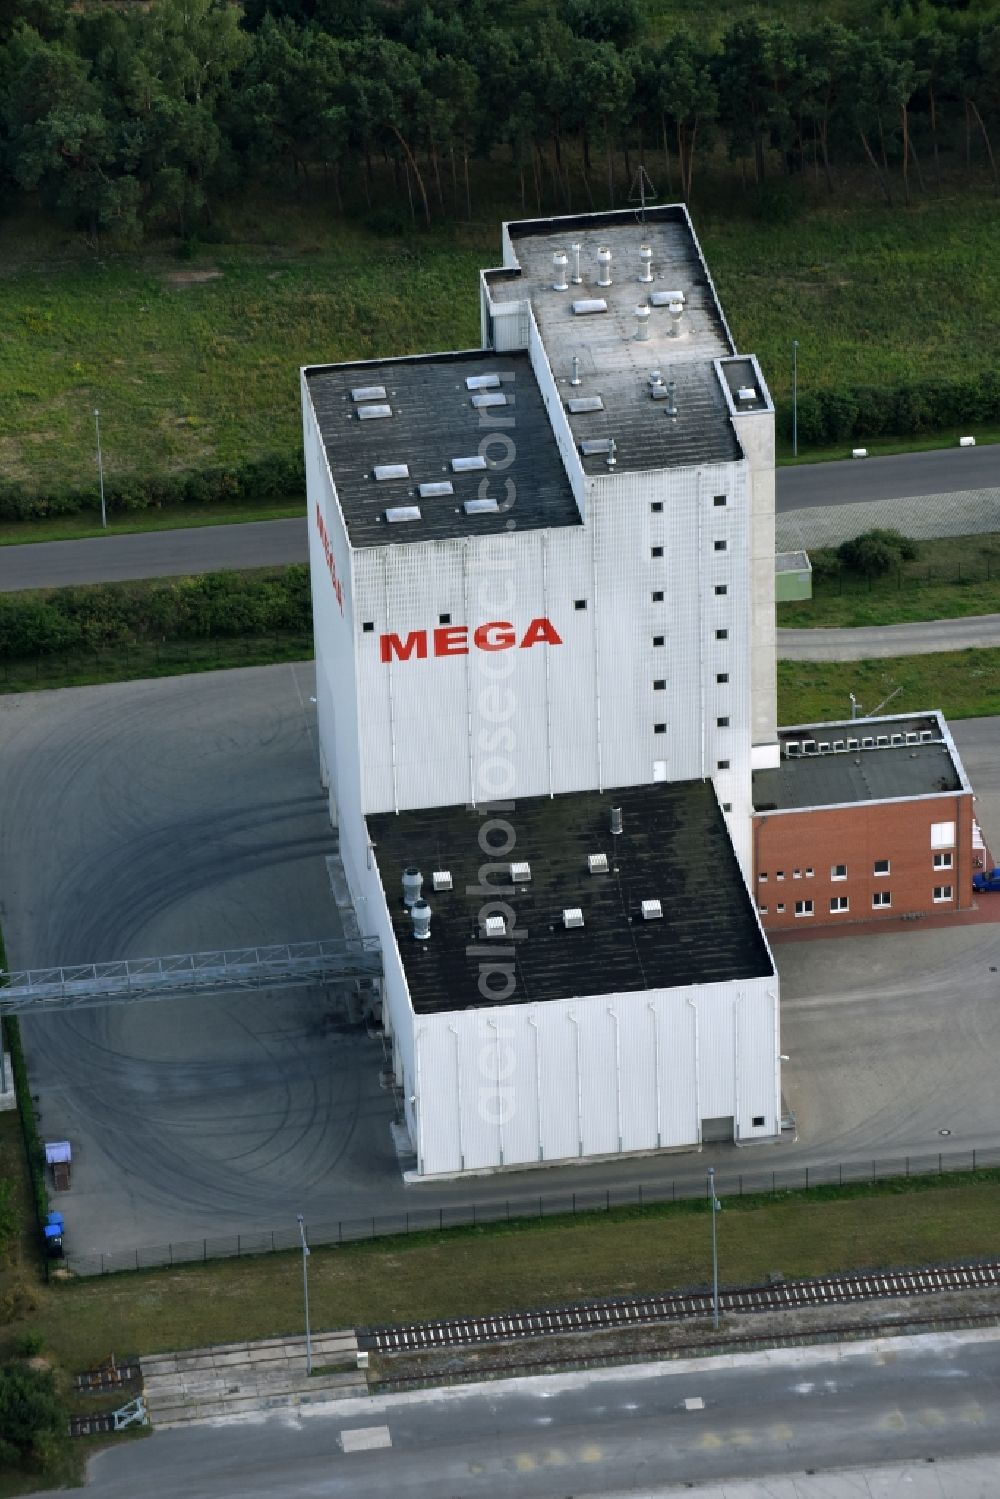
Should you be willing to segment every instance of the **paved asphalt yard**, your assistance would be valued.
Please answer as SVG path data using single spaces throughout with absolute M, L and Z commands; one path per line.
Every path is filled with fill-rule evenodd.
M 380 1045 L 339 1022 L 327 996 L 294 991 L 221 1000 L 165 1001 L 24 1020 L 25 1043 L 44 1136 L 74 1141 L 74 1185 L 65 1205 L 71 1247 L 78 1252 L 107 1251 L 258 1229 L 292 1228 L 297 1210 L 319 1221 L 676 1177 L 701 1178 L 710 1158 L 723 1174 L 1000 1144 L 995 1069 L 1000 1040 L 1000 899 L 996 923 L 930 931 L 894 924 L 884 934 L 780 945 L 786 1095 L 800 1122 L 798 1143 L 520 1173 L 456 1183 L 404 1186 L 390 1141 L 390 1097 L 379 1089 Z M 12 967 L 95 960 L 337 935 L 324 864 L 332 842 L 316 772 L 309 666 L 280 666 L 0 698 L 0 774 L 6 813 L 0 827 L 3 921 Z M 955 734 L 980 797 L 979 818 L 1000 845 L 1000 766 L 996 754 L 998 720 L 957 723 Z
M 405 1395 L 361 1399 L 154 1434 L 147 1441 L 117 1445 L 92 1461 L 87 1493 L 95 1499 L 275 1499 L 498 1499 L 568 1499 L 603 1495 L 607 1499 L 662 1499 L 695 1489 L 707 1499 L 996 1499 L 1000 1418 L 996 1328 L 980 1332 L 892 1339 L 513 1380 Z

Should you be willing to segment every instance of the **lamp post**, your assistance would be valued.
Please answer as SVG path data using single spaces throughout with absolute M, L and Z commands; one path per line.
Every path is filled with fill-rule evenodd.
M 309 1310 L 308 1289 L 308 1259 L 310 1252 L 307 1241 L 303 1215 L 298 1213 L 297 1217 L 303 1254 L 303 1278 L 306 1354 L 306 1370 L 308 1376 L 312 1374 L 312 1355 Z
M 707 1172 L 712 1224 L 712 1282 L 713 1328 L 717 1330 L 719 1326 L 718 1269 L 716 1213 L 721 1209 L 721 1205 L 716 1196 L 714 1184 L 715 1170 L 711 1166 Z
M 792 437 L 793 457 L 797 457 L 798 450 L 797 429 L 797 352 L 799 344 L 798 339 L 792 339 Z
M 99 419 L 100 415 L 99 409 L 95 408 L 93 414 L 95 421 L 96 441 L 97 463 L 99 479 L 102 529 L 106 529 L 107 525 L 102 456 Z

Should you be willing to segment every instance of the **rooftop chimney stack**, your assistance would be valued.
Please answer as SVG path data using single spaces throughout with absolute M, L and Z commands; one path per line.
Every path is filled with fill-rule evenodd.
M 651 267 L 652 255 L 652 247 L 643 243 L 640 247 L 639 253 L 641 266 L 639 280 L 643 283 L 650 283 L 654 280 Z
M 411 905 L 410 910 L 414 939 L 418 941 L 428 941 L 430 936 L 431 907 L 425 900 L 417 900 Z
M 669 302 L 668 309 L 670 320 L 669 334 L 673 337 L 678 337 L 682 330 L 683 303 L 679 300 Z
M 578 356 L 572 356 L 572 373 L 570 383 L 572 386 L 577 387 L 582 383 L 579 371 L 580 369 L 580 362 Z
M 674 396 L 675 388 L 675 382 L 671 380 L 667 384 L 667 400 L 666 415 L 670 418 L 676 418 L 677 414 L 677 408 Z
M 583 280 L 581 272 L 581 257 L 582 245 L 578 242 L 572 245 L 573 265 L 572 283 L 575 285 L 581 285 Z
M 639 341 L 649 340 L 650 334 L 649 322 L 650 314 L 650 309 L 648 305 L 642 304 L 635 307 L 636 326 L 635 339 Z
M 598 287 L 608 287 L 612 286 L 611 267 L 612 253 L 609 247 L 600 247 L 597 252 L 598 268 Z
M 612 807 L 610 813 L 610 830 L 613 835 L 617 836 L 622 834 L 623 830 L 623 816 L 621 807 Z
M 560 292 L 568 290 L 567 272 L 568 258 L 565 252 L 558 249 L 553 255 L 553 263 L 556 279 L 553 285 L 553 289 Z
M 403 897 L 404 903 L 408 908 L 412 908 L 421 898 L 422 882 L 422 873 L 415 865 L 404 868 L 402 876 Z

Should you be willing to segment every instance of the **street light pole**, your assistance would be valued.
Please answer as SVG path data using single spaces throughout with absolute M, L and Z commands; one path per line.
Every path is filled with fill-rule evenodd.
M 716 1215 L 721 1206 L 715 1194 L 714 1181 L 715 1171 L 711 1166 L 708 1170 L 708 1182 L 712 1223 L 712 1280 L 713 1328 L 717 1330 L 719 1325 L 718 1268 Z
M 101 443 L 99 422 L 100 414 L 99 409 L 94 408 L 93 414 L 95 421 L 97 458 L 100 492 L 101 518 L 102 528 L 107 529 L 107 523 Z
M 797 352 L 799 344 L 798 339 L 792 339 L 792 346 L 792 435 L 793 457 L 797 457 L 798 451 L 797 426 Z
M 297 1217 L 303 1254 L 303 1280 L 306 1348 L 306 1369 L 307 1375 L 312 1375 L 312 1355 L 308 1292 L 308 1259 L 310 1252 L 306 1237 L 303 1215 L 298 1213 Z

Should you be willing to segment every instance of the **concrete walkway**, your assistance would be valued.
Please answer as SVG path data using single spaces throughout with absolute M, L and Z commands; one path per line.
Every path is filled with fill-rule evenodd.
M 789 629 L 779 629 L 777 633 L 777 652 L 779 659 L 809 661 L 861 660 L 1000 646 L 1000 613 L 971 617 L 872 627 Z
M 307 1375 L 305 1337 L 274 1338 L 251 1343 L 243 1342 L 140 1358 L 146 1403 L 152 1425 L 162 1429 L 220 1417 L 297 1407 L 367 1394 L 367 1380 L 357 1366 L 357 1338 L 352 1330 L 316 1334 L 312 1338 L 313 1367 L 329 1372 Z

